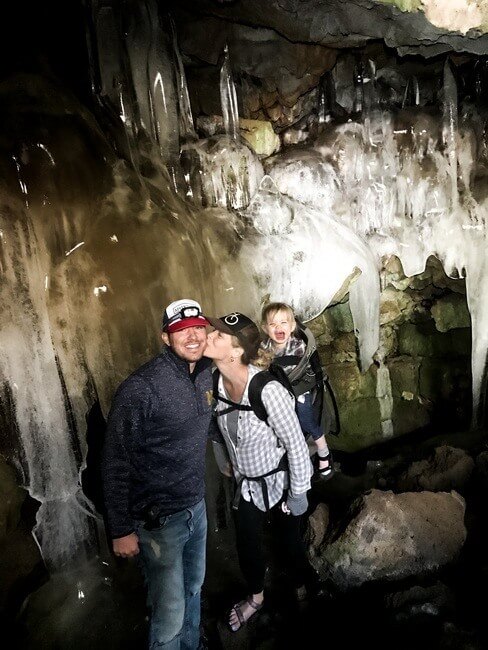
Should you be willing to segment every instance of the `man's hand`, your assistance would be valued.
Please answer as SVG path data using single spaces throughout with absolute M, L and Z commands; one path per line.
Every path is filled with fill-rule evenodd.
M 227 462 L 225 466 L 222 469 L 221 467 L 221 472 L 224 476 L 229 477 L 233 477 L 232 466 L 230 462 Z
M 137 534 L 134 532 L 124 537 L 113 539 L 112 542 L 113 550 L 115 555 L 119 557 L 126 558 L 130 558 L 136 556 L 139 552 L 139 547 L 138 538 Z

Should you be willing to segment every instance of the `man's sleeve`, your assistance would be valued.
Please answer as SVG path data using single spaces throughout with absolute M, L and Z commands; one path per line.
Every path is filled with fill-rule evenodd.
M 131 463 L 131 451 L 135 439 L 143 432 L 144 422 L 149 410 L 150 392 L 146 383 L 142 380 L 136 377 L 123 383 L 115 394 L 108 417 L 106 433 L 102 456 L 102 483 L 110 537 L 117 538 L 130 534 L 134 531 L 133 523 L 129 510 L 129 498 Z
M 224 439 L 220 430 L 218 423 L 217 417 L 213 412 L 212 415 L 209 426 L 208 433 L 208 438 L 213 442 L 225 445 Z

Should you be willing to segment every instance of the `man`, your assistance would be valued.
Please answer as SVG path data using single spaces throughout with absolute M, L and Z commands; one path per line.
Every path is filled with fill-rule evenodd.
M 209 359 L 202 359 L 207 337 L 205 328 L 208 324 L 197 301 L 184 299 L 171 303 L 164 311 L 161 336 L 165 346 L 163 352 L 138 369 L 123 382 L 116 392 L 108 418 L 102 470 L 109 532 L 115 555 L 128 559 L 139 554 L 147 585 L 151 615 L 148 647 L 172 650 L 194 650 L 199 647 L 200 594 L 205 572 L 206 515 L 204 497 L 205 448 L 211 415 L 211 397 L 212 383 Z

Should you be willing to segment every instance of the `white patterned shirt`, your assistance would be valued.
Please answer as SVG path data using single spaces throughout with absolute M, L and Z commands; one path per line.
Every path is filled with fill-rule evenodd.
M 312 466 L 307 445 L 296 415 L 293 396 L 277 381 L 271 381 L 265 385 L 262 391 L 262 400 L 268 416 L 268 424 L 258 418 L 253 411 L 239 411 L 236 443 L 232 441 L 228 431 L 227 414 L 216 418 L 225 443 L 237 482 L 241 484 L 241 495 L 247 501 L 252 501 L 263 512 L 266 508 L 260 481 L 248 481 L 245 477 L 258 477 L 276 469 L 282 456 L 287 453 L 289 471 L 280 471 L 265 478 L 268 492 L 269 506 L 273 507 L 282 497 L 284 489 L 289 488 L 293 495 L 301 494 L 310 489 L 311 484 Z M 249 405 L 248 392 L 249 383 L 253 376 L 260 371 L 256 366 L 248 365 L 248 379 L 241 402 L 242 405 Z M 220 375 L 218 386 L 219 394 L 228 399 L 223 384 L 223 379 Z M 228 408 L 228 404 L 218 401 L 216 407 L 217 413 Z
M 275 349 L 271 338 L 267 338 L 261 345 L 263 349 L 273 354 L 275 358 L 285 356 L 291 356 L 304 357 L 306 350 L 306 342 L 293 335 L 291 335 L 283 349 Z M 288 374 L 297 364 L 284 367 L 285 372 Z

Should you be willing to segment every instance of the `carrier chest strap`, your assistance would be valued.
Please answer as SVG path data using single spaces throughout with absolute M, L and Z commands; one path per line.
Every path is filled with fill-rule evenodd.
M 263 494 L 263 499 L 266 511 L 270 511 L 269 496 L 266 480 L 266 478 L 282 471 L 287 471 L 289 466 L 286 451 L 280 459 L 278 466 L 274 469 L 262 475 L 253 477 L 246 476 L 242 476 L 238 483 L 232 507 L 237 510 L 242 490 L 242 484 L 243 480 L 251 481 L 259 483 Z
M 297 365 L 302 360 L 302 356 L 292 355 L 286 355 L 282 356 L 274 357 L 273 362 L 275 365 L 279 365 L 284 367 Z
M 218 417 L 225 415 L 235 410 L 252 411 L 252 407 L 249 405 L 244 405 L 234 402 L 223 397 L 218 393 L 215 400 L 225 403 L 229 405 L 229 407 L 219 411 L 215 410 L 215 416 Z
M 314 376 L 308 377 L 306 376 L 301 379 L 296 381 L 292 384 L 294 393 L 296 397 L 297 397 L 312 390 L 314 388 L 322 383 L 322 381 Z

